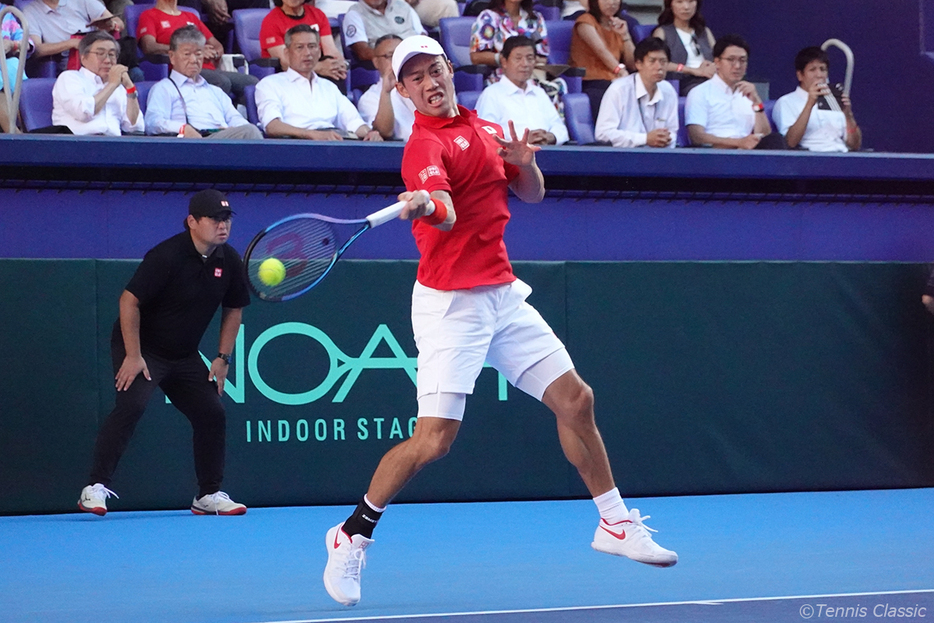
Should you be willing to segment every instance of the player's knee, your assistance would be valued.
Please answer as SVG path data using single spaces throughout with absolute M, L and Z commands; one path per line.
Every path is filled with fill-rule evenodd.
M 413 439 L 417 444 L 420 461 L 423 465 L 439 460 L 448 454 L 456 437 L 456 430 L 449 427 L 444 427 L 439 429 L 434 428 L 419 435 L 417 434 Z
M 561 407 L 558 413 L 558 417 L 572 426 L 591 426 L 594 421 L 594 396 L 592 388 L 579 378 L 577 383 L 570 387 L 561 401 Z

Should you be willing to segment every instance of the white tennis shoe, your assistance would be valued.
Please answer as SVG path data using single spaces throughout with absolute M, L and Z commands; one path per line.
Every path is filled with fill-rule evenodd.
M 329 595 L 336 601 L 347 606 L 356 605 L 361 599 L 361 572 L 366 563 L 366 548 L 375 541 L 359 535 L 349 536 L 342 530 L 343 522 L 328 531 L 326 537 L 326 545 L 328 553 L 328 559 L 323 578 L 325 587 Z
M 613 555 L 626 557 L 639 562 L 659 567 L 667 567 L 674 566 L 678 561 L 677 553 L 663 548 L 654 542 L 649 532 L 658 532 L 644 525 L 643 521 L 650 518 L 650 516 L 641 517 L 638 509 L 631 509 L 628 519 L 610 525 L 605 520 L 601 519 L 592 544 L 593 549 Z
M 191 506 L 192 514 L 203 515 L 213 514 L 218 515 L 244 515 L 247 511 L 247 507 L 242 504 L 234 502 L 225 492 L 220 491 L 194 499 Z
M 95 484 L 84 487 L 79 498 L 78 505 L 80 510 L 98 515 L 103 517 L 107 512 L 106 499 L 112 496 L 119 499 L 117 495 L 100 483 Z

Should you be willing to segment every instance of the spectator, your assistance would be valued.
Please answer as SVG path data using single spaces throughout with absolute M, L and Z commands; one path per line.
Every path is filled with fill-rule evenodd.
M 485 88 L 477 102 L 477 117 L 494 122 L 507 129 L 509 121 L 513 122 L 517 135 L 521 136 L 529 129 L 528 143 L 535 145 L 561 145 L 568 141 L 567 129 L 544 90 L 531 82 L 536 60 L 535 44 L 529 37 L 515 36 L 507 39 L 502 47 L 501 60 L 504 76 L 501 80 Z
M 256 89 L 256 98 L 259 116 L 265 132 L 271 137 L 290 137 L 317 140 L 341 140 L 343 132 L 367 141 L 382 141 L 380 133 L 366 125 L 353 105 L 332 82 L 320 79 L 313 71 L 320 57 L 320 46 L 319 33 L 306 24 L 301 24 L 288 30 L 284 39 L 290 67 L 286 72 L 270 75 L 261 80 Z
M 67 68 L 68 58 L 72 50 L 77 50 L 81 37 L 75 33 L 86 33 L 91 29 L 98 29 L 114 33 L 124 30 L 125 26 L 119 18 L 113 16 L 99 0 L 68 0 L 64 2 L 57 0 L 32 0 L 22 9 L 30 28 L 29 35 L 36 46 L 36 57 L 51 56 L 55 57 L 59 72 Z
M 254 8 L 269 9 L 269 0 L 186 0 L 185 4 L 198 5 L 194 7 L 199 9 L 199 14 L 206 14 L 212 30 L 222 40 L 232 28 L 232 20 L 231 15 L 234 10 Z
M 600 109 L 600 104 L 604 93 L 614 79 L 626 76 L 630 70 L 635 68 L 633 54 L 634 46 L 627 22 L 616 16 L 620 8 L 620 0 L 593 0 L 588 11 L 576 20 L 572 35 L 569 63 L 573 66 L 584 68 L 586 72 L 582 80 L 582 91 L 587 94 L 590 100 L 592 113 L 596 115 Z
M 862 136 L 852 111 L 851 101 L 847 95 L 841 95 L 838 103 L 828 87 L 829 58 L 826 52 L 819 47 L 808 47 L 801 50 L 795 58 L 796 75 L 800 86 L 795 91 L 779 98 L 773 110 L 773 119 L 780 133 L 785 136 L 788 146 L 792 148 L 798 147 L 812 151 L 837 152 L 856 151 L 860 149 Z
M 614 81 L 604 96 L 595 127 L 595 136 L 597 140 L 610 142 L 614 147 L 674 147 L 679 125 L 678 112 L 678 96 L 674 89 L 664 78 L 669 57 L 669 51 L 665 42 L 655 37 L 647 37 L 636 46 L 634 54 L 637 72 L 630 77 Z
M 3 61 L 6 65 L 8 77 L 14 88 L 16 84 L 16 78 L 19 68 L 19 57 L 22 45 L 28 45 L 28 53 L 32 53 L 35 46 L 31 39 L 24 39 L 24 32 L 19 22 L 12 13 L 7 13 L 0 24 L 0 41 L 2 41 Z M 0 132 L 10 132 L 12 125 L 9 118 L 5 99 L 0 99 Z M 2 93 L 4 84 L 2 73 L 0 73 L 0 93 Z M 27 76 L 23 74 L 22 79 L 26 80 Z M 12 86 L 9 93 L 13 93 Z
M 403 39 L 413 35 L 424 34 L 424 28 L 415 10 L 404 0 L 359 0 L 346 13 L 343 22 L 344 44 L 351 49 L 356 58 L 361 61 L 370 62 L 374 59 L 376 41 L 381 37 L 388 34 L 394 34 Z
M 451 17 L 459 17 L 460 13 L 458 5 L 455 0 L 406 0 L 415 10 L 423 26 L 427 28 L 434 29 L 438 29 L 440 19 Z
M 667 42 L 671 53 L 666 79 L 680 81 L 680 95 L 685 96 L 697 85 L 713 77 L 716 71 L 713 49 L 716 41 L 700 12 L 702 0 L 664 0 L 664 8 L 658 19 L 659 26 L 651 34 Z
M 171 35 L 168 54 L 172 65 L 171 75 L 151 87 L 147 103 L 146 120 L 148 134 L 169 134 L 187 138 L 263 139 L 262 134 L 257 127 L 251 124 L 234 108 L 230 99 L 220 88 L 210 84 L 202 75 L 203 53 L 206 44 L 204 35 L 197 26 L 192 24 L 178 29 Z
M 414 104 L 407 98 L 402 97 L 395 88 L 396 80 L 392 70 L 392 54 L 401 41 L 398 36 L 389 34 L 382 37 L 376 42 L 374 64 L 380 73 L 380 80 L 369 88 L 360 98 L 357 107 L 363 120 L 379 132 L 384 139 L 392 138 L 407 141 L 411 134 L 414 121 Z
M 769 121 L 764 111 L 764 106 L 753 84 L 743 79 L 749 62 L 749 46 L 742 38 L 735 35 L 726 35 L 719 39 L 714 48 L 714 61 L 717 70 L 714 77 L 691 90 L 685 103 L 685 120 L 691 143 L 698 146 L 707 145 L 718 148 L 759 149 L 784 149 L 784 141 L 780 135 L 772 135 Z
M 143 116 L 140 111 L 136 88 L 129 76 L 127 66 L 117 64 L 119 47 L 115 39 L 107 32 L 95 31 L 82 38 L 79 43 L 78 52 L 82 67 L 78 70 L 68 70 L 59 75 L 53 88 L 53 105 L 52 120 L 54 125 L 67 126 L 75 135 L 96 135 L 121 136 L 121 132 L 143 132 L 145 127 Z
M 208 83 L 218 87 L 229 96 L 233 97 L 242 103 L 244 86 L 258 83 L 257 77 L 238 72 L 220 71 L 215 68 L 224 52 L 223 46 L 199 18 L 193 13 L 179 10 L 177 0 L 156 0 L 155 6 L 141 13 L 138 21 L 137 36 L 140 47 L 145 54 L 167 54 L 170 49 L 170 39 L 175 31 L 183 27 L 192 26 L 201 32 L 206 41 L 203 51 L 203 67 L 200 74 Z
M 260 31 L 260 42 L 263 58 L 278 58 L 283 72 L 289 68 L 287 55 L 285 51 L 284 35 L 288 29 L 298 24 L 307 24 L 319 32 L 321 43 L 322 59 L 315 68 L 316 74 L 334 81 L 345 81 L 347 73 L 347 66 L 342 53 L 335 43 L 329 21 L 325 14 L 314 6 L 314 0 L 274 0 L 275 6 L 263 20 Z
M 479 14 L 471 29 L 470 48 L 470 57 L 473 64 L 490 66 L 496 69 L 485 81 L 488 86 L 503 77 L 500 62 L 503 45 L 509 37 L 523 35 L 536 42 L 537 65 L 543 66 L 547 63 L 549 48 L 547 29 L 544 17 L 533 9 L 533 0 L 491 0 L 489 7 Z M 543 88 L 560 113 L 562 109 L 561 96 L 568 91 L 563 78 L 550 79 L 543 70 L 536 70 L 535 82 Z

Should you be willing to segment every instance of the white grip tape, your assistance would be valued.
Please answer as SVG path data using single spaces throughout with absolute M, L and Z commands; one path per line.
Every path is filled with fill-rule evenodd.
M 385 223 L 398 217 L 407 203 L 403 201 L 400 201 L 392 205 L 382 209 L 367 216 L 366 219 L 369 223 L 371 227 L 375 227 Z

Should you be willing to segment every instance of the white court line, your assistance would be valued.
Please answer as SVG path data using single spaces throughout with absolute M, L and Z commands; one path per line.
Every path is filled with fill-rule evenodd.
M 728 603 L 789 600 L 873 596 L 924 593 L 934 593 L 934 589 L 917 589 L 911 590 L 830 594 L 803 595 L 770 597 L 738 598 L 715 600 L 700 600 L 628 604 L 562 607 L 550 608 L 461 612 L 448 612 L 417 614 L 309 619 L 255 622 L 258 623 L 318 623 L 407 619 L 438 617 L 451 617 L 482 616 L 508 614 L 523 614 L 630 608 L 690 605 L 717 605 Z

